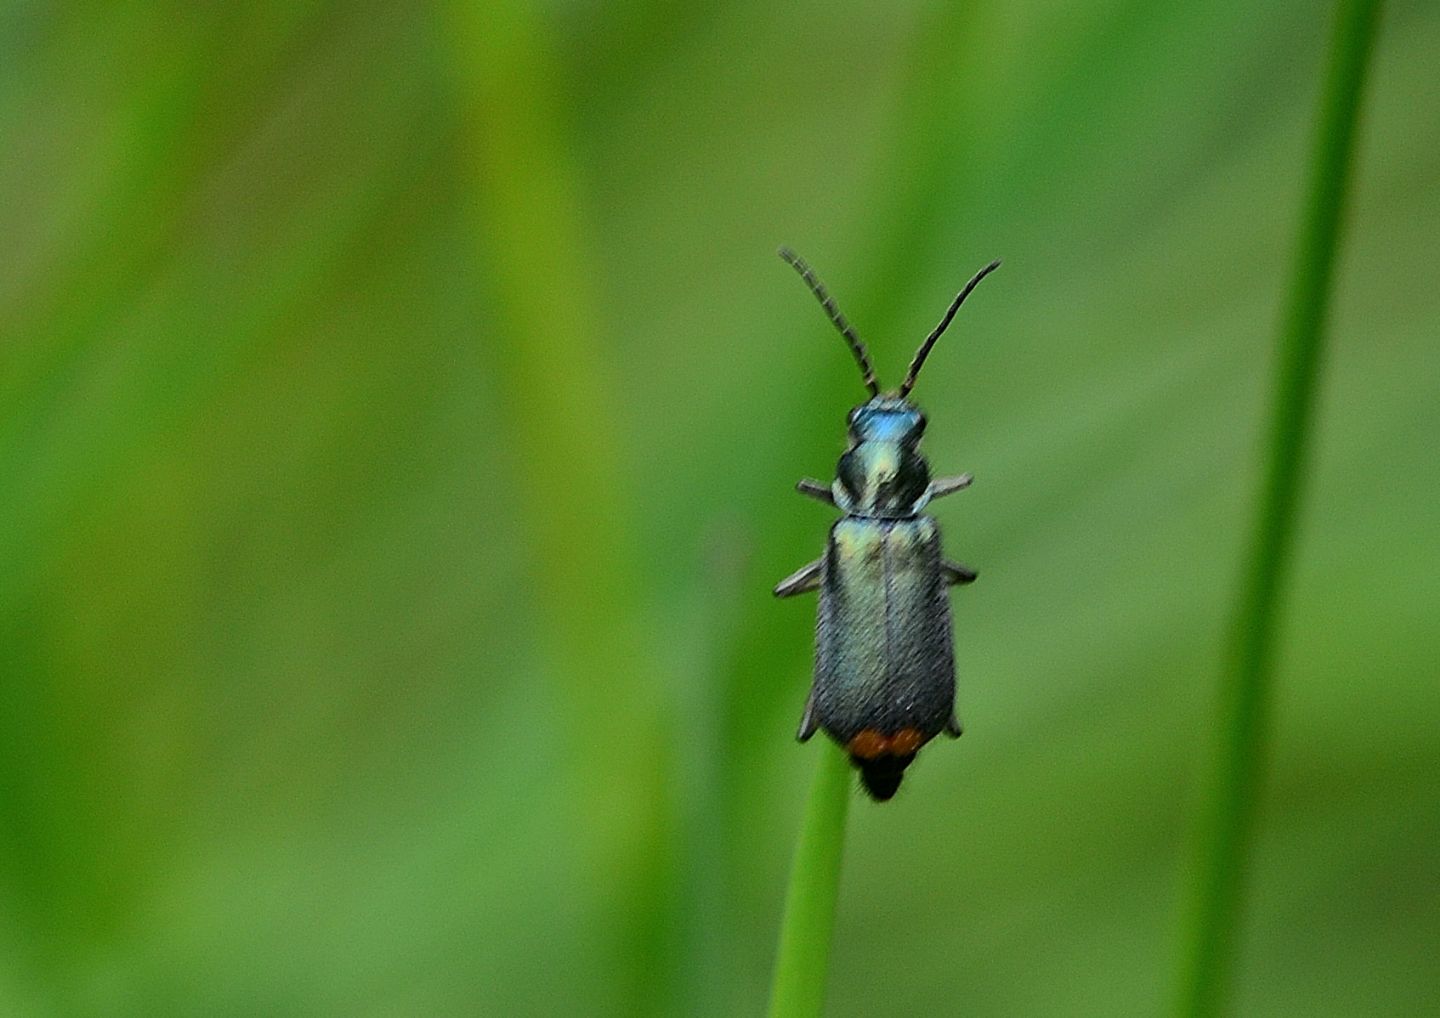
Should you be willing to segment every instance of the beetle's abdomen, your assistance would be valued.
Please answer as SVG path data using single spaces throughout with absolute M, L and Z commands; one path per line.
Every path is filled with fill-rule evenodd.
M 815 721 L 851 754 L 873 795 L 888 799 L 918 749 L 946 727 L 954 708 L 954 668 L 948 591 L 942 571 L 939 532 L 933 518 L 922 516 L 898 521 L 847 517 L 834 524 L 826 550 L 820 592 L 814 696 Z

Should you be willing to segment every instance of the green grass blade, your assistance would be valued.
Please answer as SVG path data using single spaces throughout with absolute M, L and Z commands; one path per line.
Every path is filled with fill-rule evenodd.
M 545 637 L 573 752 L 577 843 L 583 866 L 597 877 L 606 925 L 606 963 L 632 1014 L 670 1014 L 673 991 L 673 807 L 665 785 L 672 768 L 659 665 L 644 630 L 643 586 L 637 563 L 637 502 L 615 395 L 621 389 L 596 294 L 595 237 L 586 226 L 586 189 L 575 152 L 563 87 L 563 72 L 543 9 L 525 2 L 473 3 L 457 0 L 446 8 L 447 43 L 465 128 L 475 251 L 490 291 L 486 294 L 493 325 L 482 338 L 502 379 L 508 429 L 503 438 L 513 453 L 520 484 L 504 496 L 523 506 Z
M 789 882 L 771 994 L 770 1018 L 793 1018 L 819 1015 L 822 1011 L 839 882 L 845 827 L 853 778 L 847 758 L 836 747 L 826 742 L 819 762 L 799 836 Z
M 1297 259 L 1279 339 L 1277 371 L 1267 441 L 1265 475 L 1221 687 L 1211 783 L 1197 839 L 1197 862 L 1187 918 L 1185 954 L 1179 987 L 1179 1014 L 1198 1016 L 1220 1014 L 1229 995 L 1248 848 L 1262 773 L 1268 730 L 1268 702 L 1275 629 L 1285 572 L 1293 545 L 1327 309 L 1362 88 L 1380 6 L 1377 0 L 1341 0 L 1337 7 L 1307 199 L 1300 231 Z

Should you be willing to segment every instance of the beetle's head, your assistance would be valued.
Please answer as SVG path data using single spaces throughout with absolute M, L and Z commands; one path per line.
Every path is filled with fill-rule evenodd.
M 928 466 L 917 447 L 926 427 L 926 418 L 920 409 L 903 397 L 882 394 L 853 409 L 848 418 L 849 447 L 836 467 L 842 500 L 848 501 L 847 511 L 884 517 L 911 516 L 926 494 L 930 478 Z
M 811 268 L 789 248 L 780 248 L 779 255 L 799 273 L 851 350 L 872 399 L 850 411 L 848 423 L 849 447 L 840 460 L 834 494 L 836 503 L 844 512 L 889 518 L 910 516 L 919 511 L 928 496 L 929 468 L 917 448 L 927 422 L 924 414 L 907 399 L 930 352 L 974 287 L 1001 263 L 994 261 L 975 274 L 950 304 L 943 317 L 919 347 L 898 390 L 892 394 L 883 394 L 865 348 Z
M 907 399 L 892 395 L 880 395 L 852 409 L 847 418 L 848 434 L 852 446 L 865 442 L 892 442 L 913 448 L 924 433 L 927 421 L 921 410 Z

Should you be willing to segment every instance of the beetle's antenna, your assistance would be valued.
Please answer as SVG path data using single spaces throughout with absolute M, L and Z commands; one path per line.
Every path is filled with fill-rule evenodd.
M 872 396 L 879 396 L 879 385 L 864 346 L 839 310 L 823 284 L 815 275 L 808 264 L 788 247 L 781 247 L 778 252 L 779 256 L 797 271 L 821 304 L 832 322 L 845 338 L 862 373 L 864 382 Z
M 982 279 L 1000 266 L 1001 262 L 997 259 L 983 268 L 973 276 L 955 298 L 939 323 L 932 331 L 917 351 L 911 362 L 904 382 L 899 389 L 899 396 L 905 398 L 913 387 L 920 371 L 933 346 L 949 325 L 961 305 Z

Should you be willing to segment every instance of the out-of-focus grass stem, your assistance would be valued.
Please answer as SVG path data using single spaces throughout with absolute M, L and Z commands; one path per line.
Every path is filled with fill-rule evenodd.
M 1211 780 L 1196 843 L 1196 864 L 1185 928 L 1184 956 L 1177 1013 L 1194 1017 L 1224 1012 L 1230 992 L 1247 857 L 1268 738 L 1268 701 L 1275 632 L 1299 506 L 1328 303 L 1363 83 L 1380 7 L 1378 0 L 1338 0 L 1296 260 L 1279 337 L 1276 373 L 1266 440 L 1265 470 L 1221 685 Z
M 516 467 L 517 490 L 485 493 L 522 507 L 543 626 L 572 753 L 575 840 L 588 885 L 599 888 L 610 916 L 603 947 L 630 1014 L 667 1013 L 673 978 L 670 951 L 673 822 L 665 782 L 670 772 L 658 660 L 642 629 L 643 578 L 637 569 L 636 497 L 617 408 L 617 369 L 598 307 L 594 245 L 584 214 L 586 192 L 573 145 L 560 65 L 542 9 L 528 3 L 456 1 L 446 6 L 444 23 L 466 143 L 474 242 L 493 320 L 478 341 L 500 377 L 508 427 L 504 437 Z
M 800 1018 L 820 1015 L 823 1006 L 839 881 L 845 827 L 853 777 L 847 759 L 838 748 L 825 741 L 801 827 L 789 881 L 771 993 L 769 1018 Z

